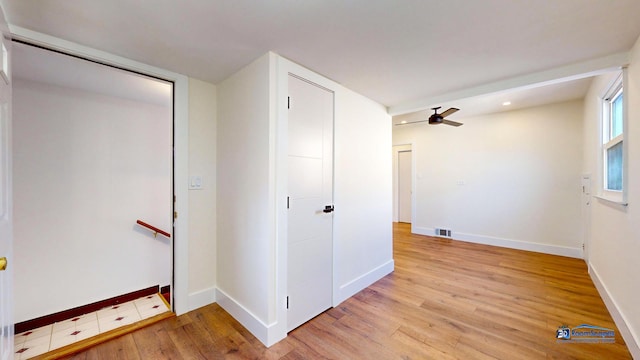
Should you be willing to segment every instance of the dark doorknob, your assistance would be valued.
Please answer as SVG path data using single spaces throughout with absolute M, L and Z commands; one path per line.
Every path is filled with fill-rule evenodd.
M 330 213 L 334 211 L 334 206 L 330 205 L 326 205 L 323 211 L 325 213 Z

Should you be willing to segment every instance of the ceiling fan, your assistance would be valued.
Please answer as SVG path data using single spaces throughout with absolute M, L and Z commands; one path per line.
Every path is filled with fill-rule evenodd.
M 458 108 L 451 108 L 439 114 L 437 111 L 442 107 L 436 107 L 431 109 L 435 112 L 426 120 L 422 120 L 397 124 L 395 125 L 405 125 L 422 122 L 428 121 L 429 124 L 432 125 L 444 124 L 457 127 L 464 124 L 457 122 L 445 119 L 444 118 L 458 111 Z

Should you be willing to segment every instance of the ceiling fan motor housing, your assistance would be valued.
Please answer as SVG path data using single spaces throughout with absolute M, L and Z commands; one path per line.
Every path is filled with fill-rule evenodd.
M 441 124 L 443 120 L 443 117 L 438 114 L 433 114 L 433 115 L 429 117 L 429 121 L 428 122 L 433 125 Z

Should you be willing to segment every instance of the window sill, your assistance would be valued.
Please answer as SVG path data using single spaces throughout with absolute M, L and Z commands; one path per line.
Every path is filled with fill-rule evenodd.
M 610 197 L 606 197 L 602 195 L 594 195 L 594 197 L 604 201 L 622 206 L 628 206 L 628 202 L 624 202 Z

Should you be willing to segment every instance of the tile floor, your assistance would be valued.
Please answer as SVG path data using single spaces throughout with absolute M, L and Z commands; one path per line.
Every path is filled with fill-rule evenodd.
M 56 323 L 15 335 L 14 344 L 14 360 L 28 359 L 42 354 L 117 328 L 146 319 L 170 310 L 159 294 L 155 294 L 113 306 L 107 307 L 101 310 Z

